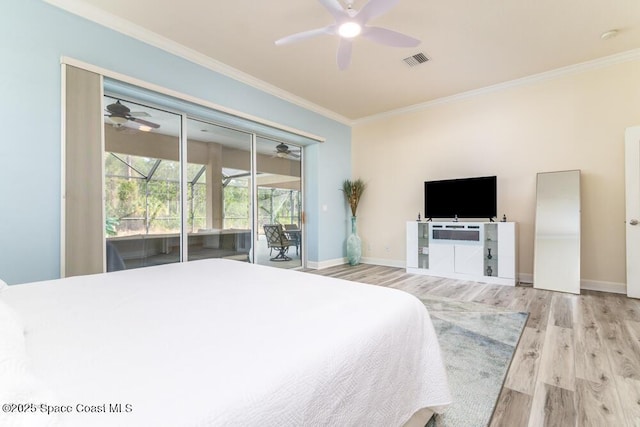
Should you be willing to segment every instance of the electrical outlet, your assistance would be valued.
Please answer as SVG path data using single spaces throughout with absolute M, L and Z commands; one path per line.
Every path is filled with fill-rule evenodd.
M 390 247 L 388 244 L 384 246 L 385 253 L 386 252 L 390 252 Z

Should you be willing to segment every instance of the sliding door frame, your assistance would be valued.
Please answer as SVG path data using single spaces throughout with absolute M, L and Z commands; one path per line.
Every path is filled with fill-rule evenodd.
M 84 91 L 84 95 L 88 95 L 101 101 L 104 95 L 104 78 L 102 74 L 76 66 L 62 63 L 61 68 L 61 174 L 60 257 L 60 277 L 99 273 L 98 265 L 96 261 L 97 255 L 101 256 L 101 270 L 106 271 L 106 253 L 104 245 L 96 246 L 97 234 L 100 234 L 100 240 L 104 243 L 106 235 L 104 227 L 105 220 L 104 201 L 105 197 L 104 174 L 104 162 L 100 161 L 98 182 L 89 178 L 96 177 L 80 173 L 84 181 L 95 186 L 100 185 L 100 199 L 94 203 L 102 205 L 100 209 L 100 221 L 102 225 L 94 234 L 87 235 L 82 229 L 89 220 L 96 220 L 95 215 L 86 215 L 86 212 L 97 211 L 94 205 L 86 206 L 85 215 L 74 215 L 69 213 L 67 207 L 70 198 L 76 201 L 86 196 L 86 191 L 79 191 L 77 187 L 81 184 L 76 182 L 76 188 L 69 191 L 67 185 L 74 185 L 68 181 L 69 164 L 76 168 L 76 179 L 78 168 L 85 164 L 80 161 L 86 160 L 90 147 L 85 144 L 76 145 L 71 154 L 67 143 L 68 139 L 76 140 L 80 131 L 88 131 L 86 127 L 79 131 L 77 126 L 72 126 L 73 130 L 68 127 L 68 120 L 76 120 L 80 117 L 71 117 L 67 109 L 70 68 L 83 72 L 80 81 L 85 80 L 90 74 L 97 76 L 97 81 L 91 92 Z M 100 158 L 102 160 L 105 146 L 105 139 L 101 103 L 99 111 L 90 121 L 95 121 L 98 135 Z M 71 235 L 75 238 L 68 239 L 69 228 L 67 222 L 68 218 L 77 230 Z M 68 162 L 67 155 L 75 156 L 75 161 Z M 93 140 L 84 136 L 87 140 Z
M 187 164 L 187 152 L 188 136 L 187 127 L 188 119 L 186 113 L 179 113 L 181 117 L 180 146 L 179 162 L 180 166 L 181 210 L 180 220 L 181 224 L 181 230 L 180 239 L 181 245 L 180 262 L 184 262 L 188 260 L 188 223 L 186 214 L 188 206 L 188 201 Z
M 251 237 L 250 260 L 251 263 L 256 264 L 256 248 L 259 235 L 258 224 L 258 204 L 257 199 L 258 195 L 257 190 L 257 137 L 256 133 L 251 133 L 251 169 L 250 173 L 251 179 L 250 199 L 251 207 Z
M 212 111 L 222 113 L 309 140 L 313 143 L 323 143 L 326 139 L 317 135 L 255 116 L 208 101 L 97 66 L 62 55 L 60 60 L 62 81 L 61 86 L 61 157 L 61 190 L 62 196 L 61 205 L 61 255 L 60 260 L 61 276 L 65 277 L 67 272 L 66 265 L 66 217 L 65 207 L 66 185 L 66 121 L 67 117 L 66 106 L 67 97 L 66 66 L 70 66 L 99 75 L 100 81 L 99 95 L 101 99 L 105 96 L 104 77 L 169 97 L 178 99 Z M 279 142 L 280 139 L 251 130 L 243 129 L 227 124 L 191 116 L 183 111 L 175 111 L 163 106 L 157 107 L 181 116 L 180 144 L 179 149 L 181 187 L 181 213 L 180 262 L 186 262 L 188 258 L 187 206 L 188 200 L 186 157 L 188 140 L 187 125 L 188 118 L 192 118 L 246 133 L 251 135 L 251 171 L 250 205 L 251 241 L 250 256 L 251 262 L 255 263 L 256 251 L 258 214 L 256 169 L 257 165 L 257 137 Z M 305 192 L 304 171 L 304 148 L 306 144 L 297 144 L 293 142 L 282 141 L 301 148 L 300 171 L 300 184 L 303 197 L 301 197 L 301 218 L 300 225 L 302 236 L 305 236 L 305 223 L 304 196 Z M 106 240 L 104 225 L 106 215 L 104 206 L 105 196 L 104 171 L 104 160 L 100 165 L 102 196 L 102 221 L 101 230 L 103 244 Z M 301 249 L 301 267 L 306 266 L 306 239 L 303 237 Z M 105 137 L 104 126 L 100 126 L 100 150 L 104 154 L 105 146 Z M 102 250 L 102 272 L 106 271 L 106 251 Z M 150 102 L 142 101 L 147 105 L 154 107 Z

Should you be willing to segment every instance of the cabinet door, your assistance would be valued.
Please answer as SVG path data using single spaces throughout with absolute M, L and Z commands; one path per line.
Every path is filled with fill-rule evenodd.
M 498 276 L 505 278 L 515 279 L 516 275 L 515 269 L 515 223 L 498 223 L 498 252 L 499 256 L 498 265 Z
M 458 273 L 478 276 L 482 276 L 484 263 L 483 254 L 483 245 L 455 245 L 455 272 Z
M 454 245 L 448 244 L 436 244 L 432 243 L 429 247 L 429 270 L 436 272 L 450 273 L 454 271 L 455 253 Z
M 406 229 L 406 256 L 407 268 L 418 268 L 418 222 L 408 222 Z

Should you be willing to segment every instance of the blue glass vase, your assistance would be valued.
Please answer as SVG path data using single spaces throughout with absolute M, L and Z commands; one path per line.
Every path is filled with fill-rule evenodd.
M 361 240 L 357 233 L 356 222 L 356 218 L 354 215 L 351 219 L 351 233 L 347 239 L 347 258 L 350 265 L 356 265 L 360 263 L 361 255 L 362 255 Z

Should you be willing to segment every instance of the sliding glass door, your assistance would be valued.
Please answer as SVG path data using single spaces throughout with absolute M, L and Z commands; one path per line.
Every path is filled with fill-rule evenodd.
M 293 268 L 302 266 L 303 231 L 302 210 L 302 151 L 301 147 L 262 137 L 257 137 L 256 160 L 257 220 L 256 263 L 287 268 Z
M 302 146 L 322 141 L 320 137 L 276 125 L 245 114 L 215 108 L 205 102 L 195 102 L 166 91 L 159 92 L 64 63 L 62 70 L 64 97 L 61 221 L 61 276 L 67 277 L 209 258 L 224 258 L 289 268 L 303 266 L 304 239 Z M 269 227 L 277 232 L 270 241 L 264 231 Z
M 181 261 L 181 221 L 182 213 L 180 151 L 181 115 L 110 96 L 105 96 L 103 100 L 105 114 L 104 125 L 105 144 L 104 159 L 104 200 L 106 247 L 106 270 L 113 271 Z
M 199 120 L 188 118 L 187 123 L 187 211 L 188 261 L 209 258 L 225 258 L 249 262 L 252 241 L 251 212 L 252 185 L 251 176 L 252 152 L 252 134 Z
M 131 95 L 109 92 L 101 97 L 101 123 L 95 119 L 92 127 L 83 124 L 82 117 L 77 118 L 79 132 L 75 139 L 67 138 L 68 157 L 75 165 L 81 156 L 90 158 L 85 152 L 89 146 L 95 151 L 94 159 L 84 167 L 67 168 L 66 235 L 66 274 L 82 274 L 129 269 L 177 262 L 219 258 L 290 268 L 303 266 L 302 163 L 302 148 L 296 144 L 231 127 L 204 118 L 188 109 L 158 107 L 156 102 L 144 102 Z M 73 202 L 83 190 L 97 211 L 87 222 L 96 238 L 81 246 L 88 226 L 71 227 L 82 218 L 83 205 Z M 78 269 L 73 261 L 82 253 L 88 254 L 85 258 L 95 261 L 88 270 Z M 100 97 L 94 97 L 83 103 L 77 102 L 76 110 L 95 104 Z M 265 231 L 269 226 L 277 231 L 270 241 Z M 95 171 L 95 175 L 73 173 L 76 169 L 87 172 Z M 100 131 L 103 135 L 104 145 L 95 137 Z M 89 134 L 96 140 L 83 145 Z M 82 189 L 95 181 L 90 192 Z

